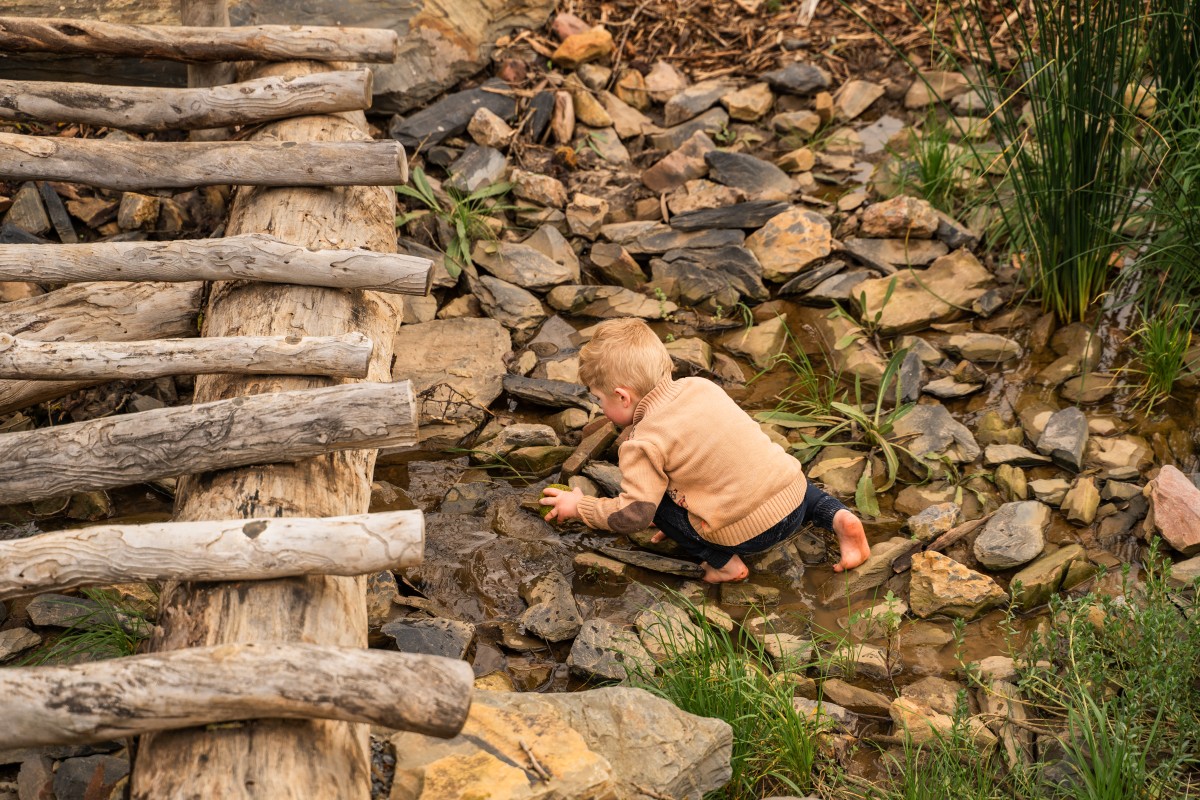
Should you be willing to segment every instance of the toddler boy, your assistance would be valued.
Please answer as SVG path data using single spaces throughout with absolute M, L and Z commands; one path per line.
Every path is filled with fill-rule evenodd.
M 703 378 L 672 379 L 672 363 L 666 348 L 646 323 L 639 319 L 625 318 L 602 322 L 580 353 L 580 377 L 600 402 L 603 413 L 619 427 L 634 426 L 618 451 L 623 484 L 618 498 L 591 498 L 580 492 L 546 488 L 542 504 L 553 506 L 547 519 L 581 519 L 588 527 L 628 534 L 657 524 L 656 542 L 667 536 L 687 552 L 703 561 L 704 580 L 713 583 L 746 579 L 750 572 L 740 556 L 764 551 L 792 536 L 803 524 L 810 521 L 837 534 L 842 559 L 833 568 L 838 572 L 861 565 L 871 554 L 861 521 L 844 504 L 806 481 L 800 462 L 778 445 L 719 386 Z

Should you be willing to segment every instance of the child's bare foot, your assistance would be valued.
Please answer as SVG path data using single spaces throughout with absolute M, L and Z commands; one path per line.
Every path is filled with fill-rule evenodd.
M 666 537 L 662 531 L 658 531 L 652 535 L 649 541 L 652 543 L 659 543 L 663 541 Z
M 734 555 L 724 566 L 718 569 L 712 567 L 705 562 L 701 564 L 704 570 L 704 581 L 710 583 L 718 583 L 745 580 L 749 575 L 749 569 L 738 555 Z
M 833 528 L 838 537 L 841 559 L 832 569 L 836 572 L 840 572 L 857 567 L 866 561 L 870 555 L 870 549 L 861 520 L 848 510 L 842 509 L 835 514 L 833 521 Z

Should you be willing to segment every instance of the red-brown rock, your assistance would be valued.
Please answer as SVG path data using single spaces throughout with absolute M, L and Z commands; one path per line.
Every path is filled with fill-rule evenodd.
M 1171 547 L 1185 555 L 1193 555 L 1200 552 L 1200 490 L 1190 479 L 1174 466 L 1166 465 L 1160 471 L 1157 477 L 1148 484 L 1146 491 L 1151 507 L 1146 523 L 1148 530 L 1156 529 Z

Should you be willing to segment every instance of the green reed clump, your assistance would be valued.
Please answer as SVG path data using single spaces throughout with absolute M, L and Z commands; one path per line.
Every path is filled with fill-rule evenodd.
M 1014 797 L 1011 781 L 1007 780 L 995 752 L 982 752 L 973 741 L 965 722 L 965 713 L 956 714 L 954 725 L 949 735 L 924 744 L 916 744 L 909 738 L 905 739 L 903 761 L 897 764 L 899 774 L 891 785 L 882 791 L 880 800 L 1009 800 Z
M 692 603 L 677 595 L 672 600 L 688 609 L 698 621 L 698 638 L 673 634 L 671 625 L 658 626 L 658 638 L 666 657 L 653 671 L 641 670 L 630 676 L 630 683 L 665 698 L 688 713 L 725 720 L 733 731 L 732 776 L 726 787 L 708 796 L 730 800 L 752 800 L 778 794 L 805 795 L 813 786 L 817 752 L 817 724 L 798 714 L 792 705 L 793 689 L 787 682 L 773 682 L 768 675 L 770 659 L 756 638 L 742 643 L 725 631 L 710 624 Z
M 969 194 L 978 182 L 972 170 L 979 166 L 973 150 L 958 143 L 962 132 L 941 120 L 936 113 L 930 112 L 920 130 L 910 130 L 904 152 L 891 151 L 894 157 L 899 163 L 896 184 L 897 194 L 914 194 L 924 199 L 936 208 L 952 216 L 957 216 L 970 206 Z
M 1124 101 L 1124 89 L 1139 82 L 1144 64 L 1141 23 L 1141 3 L 1137 0 L 1068 0 L 1064 2 L 1023 4 L 1006 0 L 996 7 L 981 0 L 968 0 L 954 16 L 968 55 L 981 76 L 980 94 L 986 103 L 994 132 L 1001 140 L 1006 183 L 1013 193 L 1013 202 L 999 206 L 1012 247 L 1022 254 L 1025 281 L 1044 306 L 1065 321 L 1082 320 L 1109 286 L 1114 256 L 1127 241 L 1124 231 L 1147 166 L 1137 143 L 1137 116 Z M 1009 28 L 1016 54 L 1014 65 L 993 38 L 992 14 L 1014 12 Z

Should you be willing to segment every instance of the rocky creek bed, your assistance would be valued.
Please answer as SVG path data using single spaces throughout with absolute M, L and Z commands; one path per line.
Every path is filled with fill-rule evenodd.
M 909 135 L 936 103 L 925 81 L 941 88 L 940 112 L 968 120 L 963 129 L 988 138 L 961 75 L 939 72 L 899 80 L 893 68 L 836 80 L 813 48 L 781 49 L 777 69 L 695 78 L 665 59 L 612 69 L 615 30 L 560 12 L 546 30 L 509 38 L 493 57 L 493 75 L 379 127 L 412 149 L 440 207 L 504 181 L 513 185 L 504 210 L 479 209 L 468 265 L 446 264 L 455 230 L 415 199 L 401 198 L 400 246 L 435 260 L 434 292 L 405 302 L 392 377 L 413 380 L 420 394 L 421 444 L 380 455 L 371 511 L 419 508 L 427 514 L 426 555 L 421 567 L 369 578 L 371 645 L 468 659 L 476 670 L 480 710 L 473 735 L 539 751 L 555 776 L 536 790 L 574 797 L 692 796 L 721 784 L 729 728 L 700 725 L 627 689 L 575 692 L 626 678 L 631 658 L 651 669 L 662 629 L 684 637 L 694 622 L 672 602 L 684 596 L 714 625 L 762 640 L 777 671 L 795 682 L 797 711 L 832 717 L 831 748 L 853 774 L 877 778 L 875 763 L 854 742 L 947 726 L 969 662 L 992 684 L 1013 680 L 1013 659 L 1056 593 L 1125 592 L 1124 567 L 1136 583 L 1150 537 L 1160 537 L 1180 586 L 1200 575 L 1200 437 L 1192 423 L 1200 409 L 1200 350 L 1189 354 L 1191 376 L 1153 416 L 1134 410 L 1120 312 L 1101 312 L 1092 324 L 1060 325 L 1024 298 L 1018 271 L 986 248 L 987 207 L 960 221 L 897 189 Z M 896 417 L 885 437 L 898 448 L 898 477 L 866 520 L 873 557 L 844 578 L 830 573 L 837 546 L 812 530 L 751 561 L 751 581 L 714 587 L 698 582 L 696 567 L 642 533 L 628 538 L 547 524 L 533 510 L 541 486 L 558 481 L 603 495 L 618 490 L 617 430 L 603 419 L 578 381 L 578 349 L 597 320 L 619 316 L 647 318 L 666 341 L 680 375 L 716 380 L 781 443 L 806 459 L 809 475 L 848 502 L 888 482 L 884 451 L 851 434 L 815 449 L 816 424 L 766 413 L 794 407 L 802 355 L 852 399 Z M 29 184 L 9 187 L 3 230 L 7 241 L 56 234 L 68 213 L 92 239 L 203 235 L 219 228 L 226 195 L 210 189 L 164 198 Z M 511 767 L 460 739 L 448 744 L 378 731 L 375 791 L 390 798 L 453 798 L 461 775 L 494 787 L 511 779 Z M 170 518 L 172 483 L 0 508 L 0 535 L 11 538 L 97 520 L 144 521 Z M 129 762 L 118 745 L 4 754 L 8 796 L 80 797 L 97 768 L 115 785 Z M 188 402 L 188 380 L 109 384 L 1 418 L 2 431 Z M 0 660 L 12 665 L 46 651 L 94 600 L 42 596 L 0 606 Z M 122 604 L 153 621 L 155 599 L 148 587 L 116 587 Z M 1019 735 L 973 698 L 980 739 Z M 0 288 L 7 302 L 52 288 L 9 283 Z M 894 415 L 895 394 L 912 409 Z

